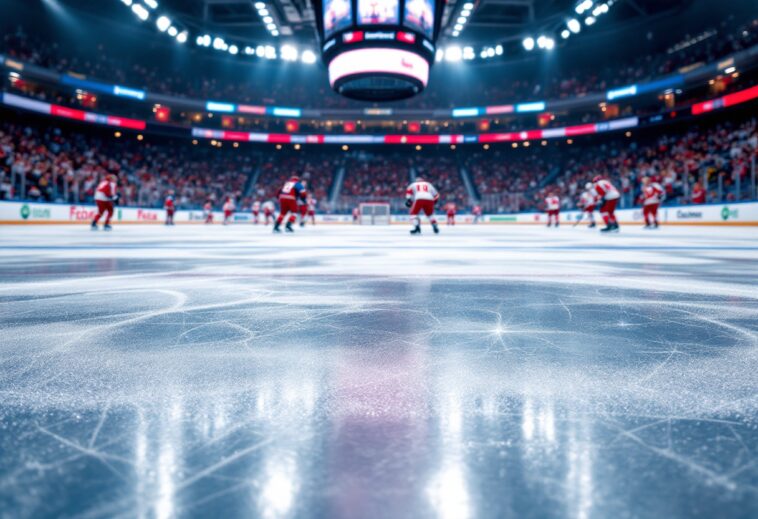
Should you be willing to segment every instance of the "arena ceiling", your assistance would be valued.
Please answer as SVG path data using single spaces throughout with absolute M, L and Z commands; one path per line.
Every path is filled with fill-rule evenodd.
M 484 44 L 521 38 L 526 32 L 555 31 L 573 14 L 579 0 L 485 0 L 473 1 L 475 7 L 465 27 L 458 38 L 453 38 L 454 26 L 464 4 L 472 0 L 449 0 L 445 6 L 441 43 L 457 40 L 472 44 Z M 270 36 L 254 5 L 261 0 L 161 0 L 161 5 L 173 13 L 186 24 L 198 30 L 211 31 L 245 40 L 257 41 Z M 315 37 L 314 9 L 311 0 L 264 0 L 272 17 L 279 28 L 281 37 L 294 39 L 300 42 L 312 42 Z M 657 16 L 687 6 L 693 0 L 616 0 L 612 12 L 605 21 L 603 30 L 609 30 L 611 20 L 616 24 Z

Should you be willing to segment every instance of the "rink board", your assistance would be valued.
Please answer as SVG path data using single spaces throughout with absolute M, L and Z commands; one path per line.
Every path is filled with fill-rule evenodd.
M 758 201 L 728 204 L 713 204 L 667 207 L 660 209 L 659 218 L 661 223 L 676 225 L 709 225 L 758 226 Z M 14 202 L 0 202 L 0 224 L 82 224 L 90 222 L 96 213 L 95 205 L 80 205 Z M 116 207 L 113 223 L 130 224 L 163 224 L 167 213 L 163 209 Z M 489 224 L 547 224 L 545 213 L 489 214 L 482 217 L 481 222 Z M 203 211 L 180 210 L 175 213 L 176 224 L 199 224 L 204 222 Z M 641 224 L 644 220 L 641 208 L 617 210 L 618 221 L 623 224 Z M 352 224 L 352 215 L 316 215 L 316 222 L 323 224 Z M 575 223 L 582 215 L 577 211 L 566 211 L 561 213 L 561 220 L 565 223 Z M 252 223 L 252 213 L 238 212 L 232 218 L 234 223 Z M 460 214 L 456 216 L 456 224 L 472 224 L 474 219 L 471 214 Z M 410 221 L 408 215 L 392 215 L 392 224 L 406 224 Z M 214 222 L 223 222 L 223 212 L 214 211 Z M 444 221 L 445 215 L 440 213 L 439 218 Z M 598 213 L 594 216 L 600 221 Z

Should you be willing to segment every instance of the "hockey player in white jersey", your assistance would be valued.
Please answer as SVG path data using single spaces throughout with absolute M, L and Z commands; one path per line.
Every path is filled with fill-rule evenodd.
M 419 177 L 417 177 L 415 182 L 409 185 L 406 191 L 406 205 L 410 210 L 411 222 L 413 226 L 410 234 L 420 234 L 421 232 L 419 213 L 423 212 L 429 220 L 435 234 L 440 233 L 434 213 L 435 204 L 439 201 L 439 194 L 432 184 Z

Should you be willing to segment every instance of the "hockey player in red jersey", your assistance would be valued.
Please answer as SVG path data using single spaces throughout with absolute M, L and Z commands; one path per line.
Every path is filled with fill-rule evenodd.
M 316 200 L 312 196 L 308 195 L 307 202 L 308 211 L 307 215 L 310 219 L 313 226 L 315 226 L 316 222 L 316 204 L 317 206 Z
M 420 234 L 421 232 L 419 213 L 423 212 L 429 220 L 435 234 L 440 233 L 434 213 L 435 206 L 439 199 L 439 195 L 437 191 L 431 183 L 425 181 L 421 178 L 417 177 L 416 181 L 409 185 L 406 191 L 406 206 L 410 208 L 411 223 L 415 226 L 410 232 L 413 234 Z
M 117 175 L 109 174 L 106 179 L 100 182 L 97 187 L 94 198 L 97 206 L 98 212 L 91 224 L 92 230 L 97 230 L 99 221 L 103 215 L 105 215 L 104 230 L 108 231 L 112 229 L 110 223 L 114 210 L 114 203 L 118 200 L 117 185 Z
M 596 199 L 596 195 L 594 191 L 594 187 L 592 183 L 587 183 L 585 186 L 585 191 L 581 194 L 578 206 L 582 209 L 583 212 L 582 216 L 587 215 L 590 223 L 588 227 L 593 228 L 596 226 L 594 216 Z
M 231 223 L 231 219 L 236 209 L 235 203 L 231 197 L 227 197 L 223 206 L 223 214 L 224 216 L 223 225 L 227 225 Z
M 273 201 L 269 200 L 263 202 L 262 206 L 264 217 L 264 221 L 265 225 L 269 225 L 269 223 L 273 220 L 275 211 L 275 205 Z
M 209 198 L 204 205 L 203 209 L 204 217 L 204 224 L 213 224 L 213 207 L 212 203 Z
M 445 205 L 447 220 L 447 225 L 454 226 L 455 224 L 455 219 L 457 208 L 456 204 L 454 202 L 450 202 Z
M 600 212 L 606 226 L 601 232 L 619 232 L 619 227 L 615 215 L 615 210 L 620 196 L 619 192 L 611 182 L 601 176 L 596 176 L 593 180 L 593 188 L 598 197 L 596 203 L 600 208 Z
M 174 226 L 174 217 L 176 206 L 175 207 L 174 191 L 170 190 L 167 195 L 164 202 L 164 208 L 166 212 L 166 218 L 165 225 L 170 226 Z
M 642 178 L 642 191 L 640 197 L 643 207 L 643 213 L 645 221 L 645 229 L 657 229 L 659 225 L 658 220 L 658 211 L 660 204 L 665 197 L 665 191 L 661 185 L 657 182 L 652 181 L 649 177 Z
M 294 232 L 292 225 L 295 223 L 298 212 L 298 200 L 304 200 L 307 193 L 298 176 L 292 176 L 279 191 L 279 196 L 280 212 L 277 218 L 273 231 L 277 233 L 281 232 L 280 226 L 289 214 L 289 218 L 285 227 L 286 232 Z
M 251 212 L 252 210 L 253 219 L 253 223 L 256 225 L 260 224 L 259 223 L 259 219 L 261 208 L 261 202 L 257 200 L 252 204 Z
M 548 219 L 547 227 L 550 227 L 554 224 L 556 228 L 560 226 L 560 198 L 554 192 L 549 192 L 547 197 L 545 199 L 545 206 Z
M 308 198 L 307 183 L 304 179 L 300 182 L 302 183 L 304 192 L 301 198 L 298 199 L 297 204 L 297 208 L 299 223 L 300 228 L 305 226 L 308 210 Z
M 482 209 L 480 205 L 475 205 L 472 210 L 474 218 L 473 223 L 477 225 L 482 218 Z

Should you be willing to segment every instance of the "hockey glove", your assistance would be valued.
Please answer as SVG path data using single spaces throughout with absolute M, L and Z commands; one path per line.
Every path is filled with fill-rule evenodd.
M 407 208 L 410 208 L 412 206 L 412 202 L 411 199 L 406 199 L 406 200 L 405 204 Z

